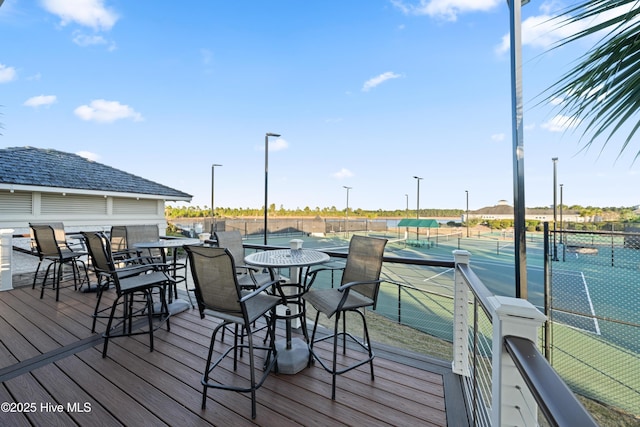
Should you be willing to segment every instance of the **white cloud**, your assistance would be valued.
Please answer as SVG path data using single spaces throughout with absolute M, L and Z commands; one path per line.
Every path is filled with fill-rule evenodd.
M 532 16 L 524 20 L 521 27 L 522 35 L 522 45 L 542 49 L 548 49 L 554 46 L 559 41 L 578 33 L 586 28 L 595 26 L 610 19 L 615 16 L 625 14 L 634 6 L 628 5 L 615 8 L 595 16 L 588 20 L 566 23 L 565 18 L 557 19 L 563 7 L 555 2 L 545 2 L 540 7 L 541 14 L 536 16 Z M 507 32 L 502 38 L 501 42 L 495 49 L 497 53 L 502 54 L 509 51 L 510 44 L 509 35 Z M 600 37 L 598 34 L 594 37 Z
M 552 105 L 556 106 L 561 104 L 564 102 L 564 98 L 558 97 L 553 97 L 550 101 L 551 105 Z
M 332 174 L 333 177 L 338 179 L 342 179 L 354 176 L 354 174 L 349 170 L 345 168 L 342 168 L 341 170 Z
M 87 121 L 93 121 L 105 123 L 110 123 L 120 119 L 131 119 L 134 121 L 142 121 L 143 119 L 142 115 L 127 105 L 123 105 L 116 101 L 109 101 L 101 99 L 91 101 L 90 105 L 83 105 L 75 109 L 74 112 L 80 119 Z
M 58 98 L 54 95 L 38 95 L 40 96 L 35 96 L 28 99 L 22 105 L 36 108 L 42 106 L 48 106 L 56 102 Z
M 557 115 L 550 120 L 542 124 L 541 127 L 551 132 L 560 132 L 577 127 L 580 123 L 580 119 L 573 117 L 562 115 Z
M 15 79 L 17 75 L 16 71 L 14 67 L 10 67 L 3 64 L 0 64 L 0 83 L 4 83 L 9 82 Z
M 491 140 L 494 141 L 499 142 L 504 140 L 505 138 L 505 134 L 503 133 L 499 133 L 491 135 Z
M 381 74 L 366 81 L 362 87 L 362 91 L 366 92 L 388 80 L 398 78 L 402 76 L 392 72 L 386 72 Z
M 80 151 L 75 153 L 76 154 L 87 159 L 95 162 L 96 161 L 100 159 L 100 157 L 98 154 L 87 151 Z
M 104 6 L 104 0 L 42 0 L 43 7 L 49 12 L 58 16 L 61 20 L 61 25 L 65 26 L 70 23 L 74 23 L 91 28 L 95 30 L 110 30 L 119 18 L 117 14 Z
M 278 138 L 274 141 L 270 141 L 269 144 L 269 150 L 272 151 L 279 151 L 288 148 L 288 144 L 286 140 L 282 138 Z
M 112 51 L 116 49 L 116 44 L 112 41 L 107 40 L 103 36 L 99 35 L 87 35 L 79 31 L 75 31 L 73 37 L 73 42 L 79 46 L 84 47 L 98 45 L 108 45 L 108 50 Z
M 418 15 L 427 15 L 431 17 L 442 19 L 449 21 L 456 21 L 459 14 L 470 12 L 483 11 L 487 11 L 505 3 L 501 0 L 421 0 L 416 4 L 411 4 L 403 0 L 391 0 L 391 3 L 405 14 Z

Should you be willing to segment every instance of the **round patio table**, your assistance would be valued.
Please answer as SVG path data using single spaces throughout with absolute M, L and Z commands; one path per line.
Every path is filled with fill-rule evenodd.
M 303 271 L 313 265 L 321 264 L 331 260 L 328 254 L 319 251 L 308 249 L 278 249 L 252 253 L 244 258 L 246 264 L 270 269 L 272 278 L 277 277 L 275 269 L 290 268 L 290 281 L 283 286 L 293 289 L 293 293 L 285 293 L 287 308 L 285 315 L 278 315 L 277 318 L 286 319 L 286 339 L 276 341 L 276 347 L 278 354 L 278 372 L 285 374 L 295 374 L 306 367 L 309 359 L 309 352 L 307 343 L 299 338 L 291 339 L 291 319 L 299 319 L 305 314 L 304 310 L 300 310 L 304 303 L 302 299 L 305 290 L 301 280 Z M 290 303 L 297 308 L 296 313 L 292 314 L 290 310 Z M 301 319 L 302 323 L 307 320 Z

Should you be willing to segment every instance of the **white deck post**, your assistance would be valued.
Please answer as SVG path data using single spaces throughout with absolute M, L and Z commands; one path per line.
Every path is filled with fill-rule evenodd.
M 13 229 L 2 229 L 0 232 L 0 291 L 13 290 L 12 281 L 12 253 L 13 249 L 12 238 L 14 231 Z
M 470 376 L 469 361 L 468 330 L 468 319 L 469 307 L 468 286 L 456 268 L 454 271 L 454 308 L 453 331 L 453 352 L 452 371 L 456 374 L 466 376 Z M 453 251 L 455 264 L 469 264 L 471 253 L 462 249 Z
M 537 425 L 537 406 L 535 400 L 517 369 L 512 359 L 505 349 L 503 344 L 505 336 L 514 336 L 529 339 L 536 344 L 538 337 L 538 330 L 547 317 L 526 300 L 500 296 L 495 296 L 488 298 L 493 310 L 492 365 L 492 426 L 521 425 Z

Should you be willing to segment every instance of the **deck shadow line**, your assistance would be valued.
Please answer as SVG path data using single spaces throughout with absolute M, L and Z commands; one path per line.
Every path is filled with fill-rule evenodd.
M 96 334 L 94 335 L 57 349 L 48 352 L 0 369 L 0 382 L 6 381 L 44 366 L 84 350 L 95 346 L 104 340 L 102 334 Z

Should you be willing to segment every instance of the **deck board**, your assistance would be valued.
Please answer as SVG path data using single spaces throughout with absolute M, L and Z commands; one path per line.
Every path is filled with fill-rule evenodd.
M 201 379 L 212 329 L 217 323 L 209 318 L 201 319 L 197 310 L 190 310 L 171 317 L 171 330 L 162 327 L 154 333 L 154 352 L 149 352 L 149 337 L 145 335 L 110 339 L 108 358 L 101 357 L 105 319 L 98 319 L 97 334 L 91 334 L 91 317 L 96 301 L 96 293 L 83 293 L 69 288 L 61 289 L 60 300 L 56 302 L 52 292 L 46 292 L 43 299 L 39 299 L 39 290 L 26 286 L 0 293 L 0 377 L 3 381 L 0 391 L 0 400 L 11 402 L 36 402 L 39 411 L 23 414 L 3 414 L 1 424 L 22 425 L 240 425 L 315 426 L 338 425 L 414 425 L 447 426 L 447 410 L 462 410 L 446 407 L 445 382 L 446 369 L 419 355 L 401 355 L 396 358 L 394 348 L 385 348 L 374 360 L 375 380 L 371 382 L 368 364 L 338 377 L 336 401 L 331 401 L 331 377 L 318 363 L 294 375 L 271 374 L 257 393 L 257 419 L 252 421 L 250 395 L 210 389 L 206 409 L 201 409 Z M 233 371 L 231 361 L 225 361 L 215 378 L 221 381 L 241 381 L 249 376 L 248 357 L 242 357 L 237 371 Z M 83 406 L 87 402 L 91 411 L 54 413 L 39 410 L 42 403 Z M 321 343 L 316 347 L 321 357 L 330 357 L 330 343 Z M 232 337 L 228 333 L 224 343 L 216 340 L 216 353 L 227 347 Z M 103 306 L 110 304 L 114 291 L 105 292 Z M 284 337 L 283 325 L 278 325 L 278 337 Z M 262 364 L 262 353 L 258 352 L 256 365 Z M 341 363 L 353 361 L 350 353 Z M 406 358 L 411 363 L 399 363 Z

